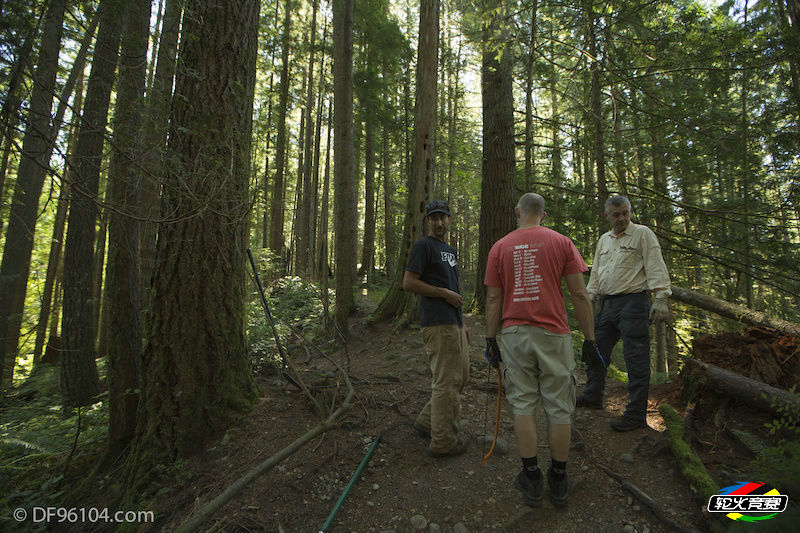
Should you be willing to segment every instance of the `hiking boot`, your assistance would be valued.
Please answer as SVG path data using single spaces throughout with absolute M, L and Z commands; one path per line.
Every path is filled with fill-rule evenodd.
M 445 452 L 435 452 L 430 449 L 430 445 L 426 450 L 427 454 L 431 457 L 436 458 L 443 458 L 461 455 L 467 450 L 468 446 L 468 441 L 463 436 L 459 435 L 453 447 L 449 450 Z
M 615 419 L 610 422 L 611 428 L 619 432 L 625 432 L 633 430 L 640 428 L 647 427 L 646 421 L 641 421 L 635 420 L 628 417 L 622 416 Z
M 548 476 L 549 498 L 552 504 L 557 507 L 563 507 L 568 503 L 569 495 L 570 481 L 567 473 L 565 471 L 563 479 L 559 480 L 554 480 L 552 468 L 548 470 Z
M 578 396 L 576 400 L 576 408 L 587 408 L 597 410 L 603 409 L 602 402 L 591 402 L 587 400 L 582 396 Z
M 542 498 L 543 476 L 539 474 L 538 481 L 532 480 L 527 474 L 524 467 L 515 478 L 515 486 L 520 492 L 523 500 L 525 504 L 531 507 L 537 507 L 541 506 Z
M 423 425 L 417 421 L 414 421 L 413 425 L 413 429 L 420 435 L 424 437 L 429 439 L 431 436 L 431 429 Z

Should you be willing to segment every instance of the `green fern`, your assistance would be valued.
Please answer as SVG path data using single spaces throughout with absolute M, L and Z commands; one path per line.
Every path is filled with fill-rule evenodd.
M 3 437 L 5 438 L 0 438 L 0 443 L 8 446 L 25 448 L 26 449 L 36 451 L 42 453 L 51 453 L 46 448 L 36 443 L 25 441 L 15 438 L 7 438 Z

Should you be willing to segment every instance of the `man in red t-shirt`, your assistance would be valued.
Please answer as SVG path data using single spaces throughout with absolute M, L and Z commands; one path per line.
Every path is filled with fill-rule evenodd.
M 521 197 L 515 209 L 519 227 L 495 243 L 489 254 L 484 282 L 487 287 L 486 321 L 487 357 L 494 367 L 500 362 L 500 350 L 495 340 L 502 309 L 502 332 L 503 360 L 505 364 L 506 398 L 513 407 L 515 432 L 523 467 L 514 482 L 528 506 L 539 506 L 542 499 L 543 476 L 538 466 L 538 441 L 535 410 L 541 404 L 548 420 L 548 437 L 552 462 L 548 474 L 549 498 L 555 506 L 564 506 L 568 500 L 569 484 L 566 467 L 571 436 L 571 416 L 575 406 L 575 360 L 560 279 L 565 278 L 584 337 L 584 351 L 595 350 L 592 303 L 586 290 L 583 275 L 588 269 L 578 250 L 569 238 L 540 225 L 545 216 L 544 199 L 536 193 L 527 193 Z

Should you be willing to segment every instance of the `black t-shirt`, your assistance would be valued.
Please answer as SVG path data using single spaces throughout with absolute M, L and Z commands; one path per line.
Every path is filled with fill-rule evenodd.
M 406 270 L 420 274 L 420 279 L 431 286 L 446 288 L 458 293 L 459 289 L 458 279 L 459 275 L 456 250 L 449 245 L 431 236 L 426 236 L 416 242 L 411 250 Z M 421 327 L 448 324 L 457 324 L 462 327 L 462 315 L 461 308 L 452 307 L 445 299 L 420 296 L 420 303 L 421 316 L 420 321 Z

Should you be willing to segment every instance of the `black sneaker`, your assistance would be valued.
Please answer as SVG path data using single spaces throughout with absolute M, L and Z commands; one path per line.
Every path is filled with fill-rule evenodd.
M 525 504 L 531 507 L 537 507 L 541 506 L 542 501 L 543 475 L 538 476 L 538 481 L 531 480 L 526 473 L 524 467 L 519 473 L 515 480 L 515 486 L 520 492 L 523 500 Z
M 641 421 L 635 420 L 628 417 L 622 416 L 615 419 L 610 422 L 611 428 L 619 432 L 625 432 L 645 427 L 647 427 L 646 421 Z
M 564 473 L 564 477 L 560 480 L 555 480 L 552 468 L 548 470 L 549 498 L 552 504 L 557 507 L 563 507 L 568 503 L 569 495 L 570 482 L 567 472 Z
M 576 400 L 576 408 L 586 408 L 598 410 L 604 409 L 603 408 L 602 402 L 597 403 L 588 401 L 582 396 L 578 396 Z

